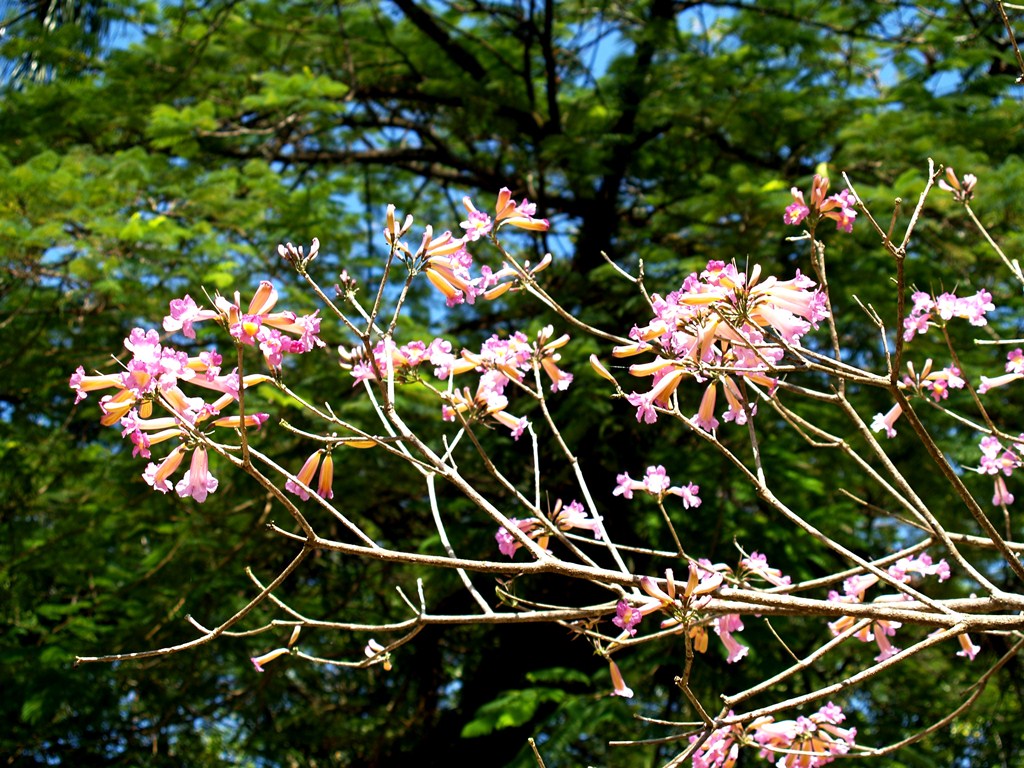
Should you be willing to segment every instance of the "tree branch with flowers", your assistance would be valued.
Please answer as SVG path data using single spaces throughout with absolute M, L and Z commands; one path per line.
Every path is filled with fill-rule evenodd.
M 551 254 L 532 264 L 516 255 L 507 233 L 548 231 L 534 204 L 501 189 L 492 214 L 467 197 L 461 235 L 423 227 L 389 207 L 384 218 L 380 280 L 371 290 L 343 271 L 331 296 L 316 273 L 320 243 L 278 250 L 322 307 L 306 316 L 280 309 L 278 288 L 264 280 L 246 303 L 239 292 L 198 302 L 191 294 L 172 300 L 160 331 L 137 327 L 124 342 L 131 359 L 116 373 L 75 372 L 70 381 L 80 400 L 100 391 L 101 423 L 118 427 L 147 465 L 141 476 L 155 491 L 203 501 L 219 487 L 210 466 L 249 474 L 292 519 L 268 527 L 291 560 L 268 582 L 249 572 L 253 594 L 237 612 L 210 628 L 191 617 L 195 638 L 172 647 L 78 658 L 78 663 L 134 660 L 185 651 L 226 636 L 257 638 L 285 628 L 284 646 L 259 646 L 252 660 L 257 672 L 285 657 L 333 667 L 401 669 L 402 648 L 428 626 L 553 623 L 566 629 L 607 662 L 610 695 L 641 700 L 649 687 L 644 679 L 625 680 L 618 661 L 654 644 L 679 662 L 674 682 L 687 701 L 689 717 L 668 724 L 673 734 L 656 741 L 677 745 L 665 765 L 732 767 L 744 747 L 781 767 L 824 765 L 839 757 L 883 755 L 926 737 L 963 711 L 1024 645 L 1022 539 L 1007 510 L 1013 499 L 1007 480 L 1021 464 L 1023 439 L 986 409 L 985 393 L 1024 378 L 1024 353 L 1016 347 L 1006 355 L 1005 370 L 966 371 L 958 346 L 964 329 L 987 327 L 996 299 L 987 289 L 916 290 L 907 257 L 933 194 L 952 194 L 1019 284 L 1021 269 L 1001 251 L 969 206 L 979 181 L 930 166 L 925 185 L 899 245 L 893 238 L 897 215 L 883 228 L 852 184 L 835 195 L 823 174 L 815 175 L 808 196 L 795 186 L 782 220 L 803 232 L 791 238 L 808 270 L 776 275 L 760 265 L 714 259 L 666 294 L 653 289 L 643 271 L 613 265 L 646 305 L 630 330 L 585 323 L 544 281 Z M 580 376 L 598 376 L 615 407 L 647 429 L 688 435 L 731 466 L 733 482 L 747 487 L 801 545 L 843 564 L 827 575 L 796 581 L 772 565 L 776 556 L 758 541 L 741 541 L 735 562 L 715 562 L 676 526 L 680 513 L 712 522 L 718 513 L 697 479 L 660 464 L 618 466 L 615 488 L 595 489 L 554 407 Z M 315 552 L 455 572 L 472 608 L 444 613 L 421 578 L 397 590 L 407 615 L 340 621 L 302 614 L 280 592 Z M 865 689 L 913 656 L 938 651 L 981 665 L 972 693 L 943 719 L 917 728 L 895 744 L 867 746 L 836 700 Z M 808 445 L 855 468 L 873 497 L 849 499 L 900 531 L 897 550 L 869 551 L 854 533 L 822 524 L 792 502 L 763 451 L 781 424 Z M 373 520 L 350 512 L 334 471 L 338 451 L 376 451 L 417 475 L 438 537 L 429 548 L 393 547 L 376 534 Z M 861 350 L 848 348 L 829 280 L 826 224 L 850 234 L 861 213 L 893 263 L 894 318 L 865 303 L 854 309 L 873 325 L 882 369 L 862 364 Z M 481 344 L 463 348 L 451 339 L 404 337 L 410 296 L 426 280 L 452 314 L 474 302 L 536 302 L 557 320 L 536 330 L 495 333 Z M 741 663 L 751 650 L 739 633 L 755 618 L 772 626 L 775 646 L 757 650 L 787 660 L 779 672 L 715 700 L 700 696 L 690 683 L 716 635 L 729 664 Z M 957 530 L 894 458 L 889 442 L 904 424 L 975 525 Z M 318 354 L 363 404 L 361 411 L 315 400 L 290 374 L 290 358 Z M 656 505 L 661 529 L 640 545 L 622 540 L 623 526 L 601 507 L 608 493 L 634 505 Z M 366 639 L 362 657 L 328 658 L 302 650 L 302 631 L 347 633 Z M 251 407 L 260 388 L 270 388 L 320 427 L 308 430 Z M 978 436 L 977 468 L 952 464 L 943 445 L 951 426 Z M 586 598 L 552 605 L 534 596 L 536 583 L 554 577 L 580 584 Z M 302 466 L 288 468 L 273 458 L 274 433 L 284 430 L 310 444 Z M 805 671 L 831 669 L 832 659 L 855 643 L 873 643 L 877 651 L 807 687 Z M 820 640 L 810 652 L 795 652 L 771 621 L 819 627 Z M 581 336 L 600 346 L 588 370 L 567 371 L 562 356 Z M 196 325 L 218 325 L 232 354 L 198 346 Z M 551 453 L 574 481 L 573 494 L 550 496 Z M 919 359 L 914 350 L 921 337 L 940 337 L 949 360 Z M 994 498 L 980 501 L 965 478 L 971 470 L 994 479 Z M 1012 646 L 997 659 L 984 659 L 977 638 L 1006 637 Z M 501 464 L 495 440 L 523 447 L 525 467 Z M 482 555 L 468 543 L 468 530 L 488 530 L 493 550 Z M 472 520 L 456 519 L 444 502 L 454 495 L 472 504 Z M 956 596 L 935 589 L 955 573 L 964 589 Z M 246 624 L 256 607 L 276 613 L 271 621 Z M 891 406 L 871 417 L 864 405 L 881 398 Z M 992 508 L 1003 512 L 1003 530 L 989 518 Z M 951 406 L 953 389 L 969 395 Z

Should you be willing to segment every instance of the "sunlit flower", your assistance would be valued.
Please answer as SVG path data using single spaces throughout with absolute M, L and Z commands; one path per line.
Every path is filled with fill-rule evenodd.
M 847 754 L 855 742 L 856 728 L 840 728 L 839 724 L 845 720 L 845 716 L 839 707 L 830 702 L 810 717 L 799 717 L 795 720 L 775 722 L 769 717 L 752 726 L 754 741 L 761 746 L 760 757 L 770 761 L 779 758 L 775 763 L 777 768 L 811 768 L 831 763 L 835 757 Z
M 618 667 L 614 661 L 609 660 L 610 671 L 613 687 L 612 695 L 627 698 L 632 698 L 634 694 L 632 690 L 626 685 L 624 680 Z
M 317 488 L 317 494 L 324 499 L 333 499 L 334 495 L 333 488 L 333 479 L 334 475 L 333 466 L 333 459 L 330 452 L 326 452 L 321 465 Z
M 750 649 L 732 638 L 732 632 L 742 631 L 744 627 L 739 614 L 728 614 L 716 618 L 713 623 L 715 633 L 719 636 L 727 652 L 727 663 L 733 663 L 743 658 Z
M 637 632 L 636 627 L 640 622 L 642 618 L 642 614 L 638 609 L 633 607 L 625 600 L 620 600 L 617 605 L 616 610 L 616 615 L 612 620 L 613 624 L 621 628 L 630 636 L 635 636 Z
M 156 490 L 162 493 L 167 493 L 174 487 L 168 479 L 179 467 L 187 450 L 186 446 L 182 444 L 176 447 L 160 464 L 150 463 L 143 474 L 144 480 Z
M 902 413 L 902 406 L 897 403 L 892 406 L 886 414 L 879 413 L 875 415 L 871 424 L 872 431 L 877 432 L 884 431 L 888 438 L 892 438 L 896 436 L 896 432 L 894 425 L 896 421 Z
M 307 458 L 296 477 L 297 482 L 290 479 L 285 482 L 285 490 L 297 495 L 304 501 L 309 499 L 309 493 L 306 488 L 311 487 L 314 476 L 320 463 L 320 459 L 324 452 L 320 450 L 317 450 Z
M 973 192 L 978 180 L 974 174 L 965 174 L 961 183 L 952 167 L 947 167 L 945 172 L 947 176 L 945 180 L 940 179 L 938 183 L 939 188 L 951 193 L 957 202 L 966 203 L 973 197 Z
M 220 481 L 209 473 L 208 455 L 204 446 L 200 445 L 194 450 L 190 468 L 175 487 L 177 494 L 183 498 L 191 497 L 198 503 L 204 503 L 209 493 L 216 491 Z
M 784 222 L 789 225 L 799 225 L 806 219 L 810 220 L 811 229 L 822 219 L 826 218 L 834 220 L 838 230 L 850 233 L 856 216 L 855 206 L 857 201 L 849 189 L 833 195 L 826 197 L 830 182 L 826 177 L 816 174 L 813 179 L 809 203 L 805 203 L 803 192 L 796 187 L 792 187 L 790 191 L 794 201 L 786 207 L 783 218 Z

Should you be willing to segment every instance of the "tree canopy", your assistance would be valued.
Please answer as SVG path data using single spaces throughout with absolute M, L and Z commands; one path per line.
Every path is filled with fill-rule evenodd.
M 492 197 L 503 185 L 536 203 L 552 228 L 520 243 L 530 260 L 554 253 L 547 283 L 579 318 L 621 332 L 648 320 L 643 303 L 601 254 L 667 292 L 714 258 L 793 271 L 806 253 L 781 218 L 793 185 L 805 188 L 823 165 L 838 187 L 842 171 L 877 211 L 905 201 L 894 220 L 903 228 L 928 178 L 928 157 L 983 179 L 974 209 L 1009 254 L 1020 246 L 1021 131 L 1017 58 L 999 7 L 986 2 L 630 2 L 415 0 L 115 2 L 3 4 L 0 55 L 6 63 L 0 121 L 0 513 L 2 520 L 1 752 L 15 765 L 276 765 L 535 764 L 524 739 L 534 734 L 551 764 L 644 765 L 669 754 L 661 745 L 609 750 L 607 741 L 637 737 L 628 706 L 603 695 L 607 668 L 555 627 L 429 628 L 397 660 L 401 674 L 286 663 L 254 676 L 249 659 L 262 649 L 238 637 L 158 660 L 72 668 L 73 658 L 172 645 L 194 636 L 186 614 L 207 625 L 236 610 L 258 579 L 272 578 L 286 558 L 264 526 L 282 518 L 271 495 L 243 475 L 222 477 L 223 488 L 203 506 L 151 493 L 133 456 L 74 399 L 66 382 L 77 366 L 108 373 L 119 365 L 110 355 L 142 320 L 163 317 L 169 298 L 201 290 L 252 293 L 260 279 L 273 277 L 297 312 L 313 310 L 276 246 L 319 238 L 321 284 L 377 275 L 383 263 L 379 234 L 389 202 L 428 221 L 459 223 L 463 196 Z M 624 520 L 625 539 L 640 541 L 661 519 L 613 497 L 616 473 L 673 461 L 715 496 L 713 517 L 678 515 L 676 527 L 714 556 L 732 560 L 734 539 L 768 550 L 793 578 L 813 578 L 838 566 L 781 531 L 760 501 L 686 435 L 666 444 L 605 396 L 597 380 L 576 377 L 587 396 L 557 416 L 599 482 L 603 514 Z M 952 199 L 933 200 L 908 255 L 909 282 L 936 293 L 960 285 L 991 291 L 1008 311 L 995 324 L 1006 337 L 1019 336 L 1019 294 Z M 458 610 L 467 598 L 455 577 L 319 553 L 287 595 L 306 616 L 394 615 L 403 606 L 393 587 L 423 578 L 439 604 Z M 865 547 L 900 545 L 902 533 L 864 512 L 876 502 L 852 465 L 781 433 L 764 452 L 811 518 L 856 532 Z M 1014 765 L 1022 762 L 1019 659 L 1013 657 L 1007 685 L 991 689 L 952 726 L 896 754 L 888 765 Z M 932 656 L 909 662 L 896 683 L 847 698 L 862 730 L 885 743 L 948 714 L 973 678 L 958 661 Z M 829 246 L 834 308 L 859 365 L 883 364 L 876 328 L 852 298 L 893 320 L 892 262 L 867 227 Z M 411 473 L 375 455 L 336 459 L 351 511 L 374 519 L 379 539 L 426 550 L 437 536 Z M 415 287 L 404 328 L 409 333 L 446 330 L 469 342 L 523 321 L 538 328 L 555 318 L 509 300 L 456 313 L 436 309 L 429 288 Z M 673 682 L 680 663 L 649 650 L 633 655 L 622 671 L 650 677 L 661 699 L 640 711 L 652 718 L 683 719 L 687 704 Z M 350 379 L 302 360 L 288 374 L 344 403 Z M 692 684 L 706 693 L 727 670 L 740 687 L 756 676 L 711 654 Z M 325 656 L 362 653 L 359 639 L 309 631 L 308 650 Z M 281 431 L 274 459 L 297 468 L 310 450 L 295 433 Z M 906 446 L 907 477 L 927 490 L 932 471 Z M 493 529 L 468 526 L 467 538 L 479 552 L 494 547 Z M 974 461 L 952 427 L 950 457 L 962 467 Z M 592 348 L 564 349 L 563 365 L 582 368 Z M 495 444 L 495 455 L 514 461 L 516 448 Z M 298 430 L 307 425 L 297 409 L 284 412 Z M 968 364 L 992 353 L 977 347 L 964 354 Z M 993 410 L 1013 414 L 1012 391 Z M 798 653 L 821 641 L 808 633 Z

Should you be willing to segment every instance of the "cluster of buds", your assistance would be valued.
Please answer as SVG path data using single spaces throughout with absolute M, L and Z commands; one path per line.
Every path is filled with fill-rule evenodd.
M 995 309 L 990 292 L 983 289 L 973 295 L 959 298 L 954 293 L 945 292 L 937 296 L 921 291 L 914 292 L 912 296 L 913 305 L 910 313 L 904 320 L 903 341 L 910 341 L 917 335 L 923 335 L 937 322 L 934 318 L 935 314 L 943 324 L 954 318 L 966 319 L 974 326 L 983 326 L 987 324 L 986 313 Z
M 970 201 L 973 196 L 974 190 L 978 180 L 974 174 L 965 174 L 962 181 L 958 179 L 957 175 L 952 167 L 947 167 L 945 171 L 946 179 L 938 181 L 938 186 L 945 191 L 952 193 L 955 200 L 961 203 L 966 203 Z
M 725 421 L 744 424 L 756 408 L 744 395 L 743 381 L 753 383 L 773 392 L 777 382 L 770 372 L 785 356 L 785 345 L 799 346 L 801 337 L 828 315 L 825 298 L 812 280 L 798 272 L 795 278 L 783 281 L 772 276 L 762 279 L 761 268 L 755 265 L 749 274 L 738 271 L 735 265 L 711 260 L 704 271 L 688 276 L 680 289 L 663 297 L 654 293 L 651 301 L 656 314 L 646 326 L 634 326 L 629 335 L 633 342 L 613 348 L 613 356 L 626 357 L 651 352 L 657 356 L 654 361 L 630 366 L 630 375 L 653 378 L 650 391 L 626 395 L 629 403 L 637 407 L 636 420 L 654 424 L 660 409 L 669 409 L 674 392 L 685 378 L 708 383 L 692 425 L 711 432 L 720 425 L 715 413 L 719 384 L 726 400 Z
M 826 218 L 834 220 L 838 230 L 850 233 L 856 216 L 855 205 L 857 200 L 849 189 L 831 196 L 827 196 L 830 181 L 827 177 L 817 174 L 813 178 L 809 202 L 805 202 L 803 192 L 796 187 L 791 188 L 792 202 L 785 210 L 783 221 L 789 225 L 799 225 L 806 219 L 810 228 L 814 229 L 821 219 Z
M 708 635 L 700 611 L 708 605 L 715 590 L 727 581 L 745 585 L 752 577 L 779 587 L 788 586 L 792 581 L 779 570 L 770 566 L 764 556 L 756 553 L 742 558 L 735 572 L 727 564 L 714 564 L 704 558 L 690 565 L 689 578 L 685 589 L 679 594 L 675 587 L 671 570 L 666 571 L 666 586 L 664 590 L 648 577 L 641 578 L 641 588 L 648 594 L 646 598 L 619 601 L 613 623 L 623 631 L 623 637 L 636 635 L 638 625 L 643 617 L 657 610 L 670 615 L 660 626 L 664 629 L 684 623 L 696 650 L 702 653 L 708 649 Z M 734 638 L 732 634 L 743 630 L 742 618 L 737 614 L 726 614 L 713 619 L 710 623 L 726 650 L 728 663 L 736 662 L 745 656 L 749 649 Z

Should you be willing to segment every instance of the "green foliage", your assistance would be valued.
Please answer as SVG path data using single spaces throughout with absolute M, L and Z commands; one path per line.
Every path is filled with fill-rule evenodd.
M 36 61 L 49 76 L 9 80 L 0 117 L 0 577 L 1 752 L 18 764 L 131 765 L 382 765 L 406 762 L 531 765 L 522 739 L 534 732 L 549 764 L 648 765 L 668 749 L 607 752 L 608 738 L 637 738 L 632 705 L 605 697 L 607 671 L 558 632 L 498 628 L 432 633 L 396 654 L 396 670 L 344 673 L 280 660 L 258 677 L 249 664 L 271 635 L 215 643 L 157 663 L 70 667 L 74 655 L 150 648 L 194 638 L 185 613 L 212 625 L 252 596 L 243 567 L 266 579 L 290 556 L 262 527 L 283 517 L 260 490 L 223 470 L 221 491 L 202 507 L 151 494 L 113 431 L 97 427 L 93 400 L 74 408 L 66 382 L 73 369 L 116 371 L 110 356 L 142 319 L 154 328 L 171 297 L 206 290 L 250 294 L 258 278 L 284 276 L 276 243 L 323 241 L 317 276 L 328 286 L 341 269 L 366 282 L 378 273 L 382 208 L 391 201 L 440 228 L 458 224 L 464 193 L 488 199 L 505 183 L 554 218 L 554 234 L 523 246 L 559 256 L 544 283 L 581 317 L 619 334 L 648 319 L 644 302 L 600 257 L 601 250 L 632 271 L 643 258 L 649 290 L 665 293 L 712 257 L 763 264 L 767 272 L 808 271 L 806 252 L 780 220 L 790 185 L 805 187 L 822 161 L 833 175 L 846 170 L 882 222 L 900 195 L 899 232 L 923 186 L 927 156 L 982 178 L 975 210 L 1012 254 L 1021 246 L 1019 108 L 1006 94 L 1014 79 L 997 17 L 953 2 L 899 15 L 887 4 L 757 3 L 726 10 L 716 5 L 555 3 L 550 26 L 534 4 L 246 2 L 94 5 L 106 20 L 128 19 L 125 36 L 104 52 L 94 46 L 99 27 L 23 25 L 4 36 L 0 53 L 9 62 Z M 817 577 L 840 565 L 803 535 L 792 535 L 727 468 L 682 434 L 669 438 L 640 424 L 586 367 L 587 355 L 607 351 L 591 341 L 563 350 L 577 392 L 552 403 L 617 538 L 647 544 L 665 530 L 656 510 L 611 497 L 615 474 L 659 463 L 702 484 L 706 500 L 700 515 L 671 510 L 687 548 L 732 563 L 739 545 L 764 551 L 793 578 Z M 807 446 L 763 413 L 763 463 L 790 503 L 827 532 L 853 533 L 874 550 L 897 544 L 907 532 L 877 525 L 866 509 L 886 503 L 850 461 Z M 405 619 L 395 585 L 411 590 L 419 576 L 432 600 L 459 608 L 464 597 L 456 577 L 323 555 L 288 592 L 306 616 Z M 386 544 L 440 553 L 428 509 L 409 469 L 375 452 L 336 455 L 350 513 Z M 882 742 L 948 713 L 977 672 L 928 653 L 853 705 L 864 737 Z M 1011 309 L 1018 302 L 955 204 L 933 196 L 908 258 L 909 280 L 920 288 L 986 287 Z M 834 302 L 846 340 L 867 365 L 884 366 L 876 329 L 859 314 L 854 296 L 893 322 L 892 262 L 877 247 L 878 236 L 859 223 L 853 239 L 827 239 Z M 1019 690 L 994 686 L 954 728 L 899 753 L 903 765 L 1010 764 L 1021 761 Z M 443 330 L 468 347 L 498 329 L 557 322 L 518 301 L 439 314 L 416 289 L 407 337 Z M 674 685 L 683 648 L 667 645 L 620 656 L 624 674 L 657 718 L 693 718 Z M 366 416 L 326 354 L 287 373 L 317 398 Z M 779 663 L 756 646 L 756 671 L 708 654 L 695 672 L 694 687 L 709 702 L 726 674 L 737 687 Z M 441 489 L 458 520 L 466 556 L 493 554 L 493 533 L 466 501 Z M 307 631 L 303 651 L 358 658 L 365 639 Z M 287 467 L 298 468 L 310 447 L 271 424 L 262 444 Z M 900 436 L 893 445 L 912 482 L 930 494 L 932 471 Z M 781 624 L 798 654 L 820 644 L 824 628 Z M 516 581 L 524 599 L 565 598 L 563 586 Z M 522 466 L 521 447 L 488 440 L 501 466 Z M 547 482 L 568 501 L 577 492 L 570 473 L 554 467 Z M 840 421 L 821 406 L 794 404 L 806 418 L 838 430 Z M 946 449 L 965 467 L 974 455 L 950 424 Z M 1000 368 L 983 349 L 963 360 L 977 374 Z M 676 562 L 635 555 L 630 564 L 652 574 Z M 1011 393 L 991 405 L 994 415 L 1015 414 L 1021 404 Z M 426 396 L 417 402 L 417 428 L 437 418 Z M 864 417 L 884 407 L 883 397 L 861 392 Z M 768 646 L 770 630 L 751 619 L 748 634 Z M 952 516 L 963 513 L 951 499 L 929 498 Z M 842 664 L 865 664 L 867 648 L 855 648 Z M 807 686 L 837 670 L 807 670 Z M 292 307 L 313 306 L 293 289 Z M 332 326 L 334 343 L 351 343 Z M 1008 321 L 997 332 L 1020 335 Z

